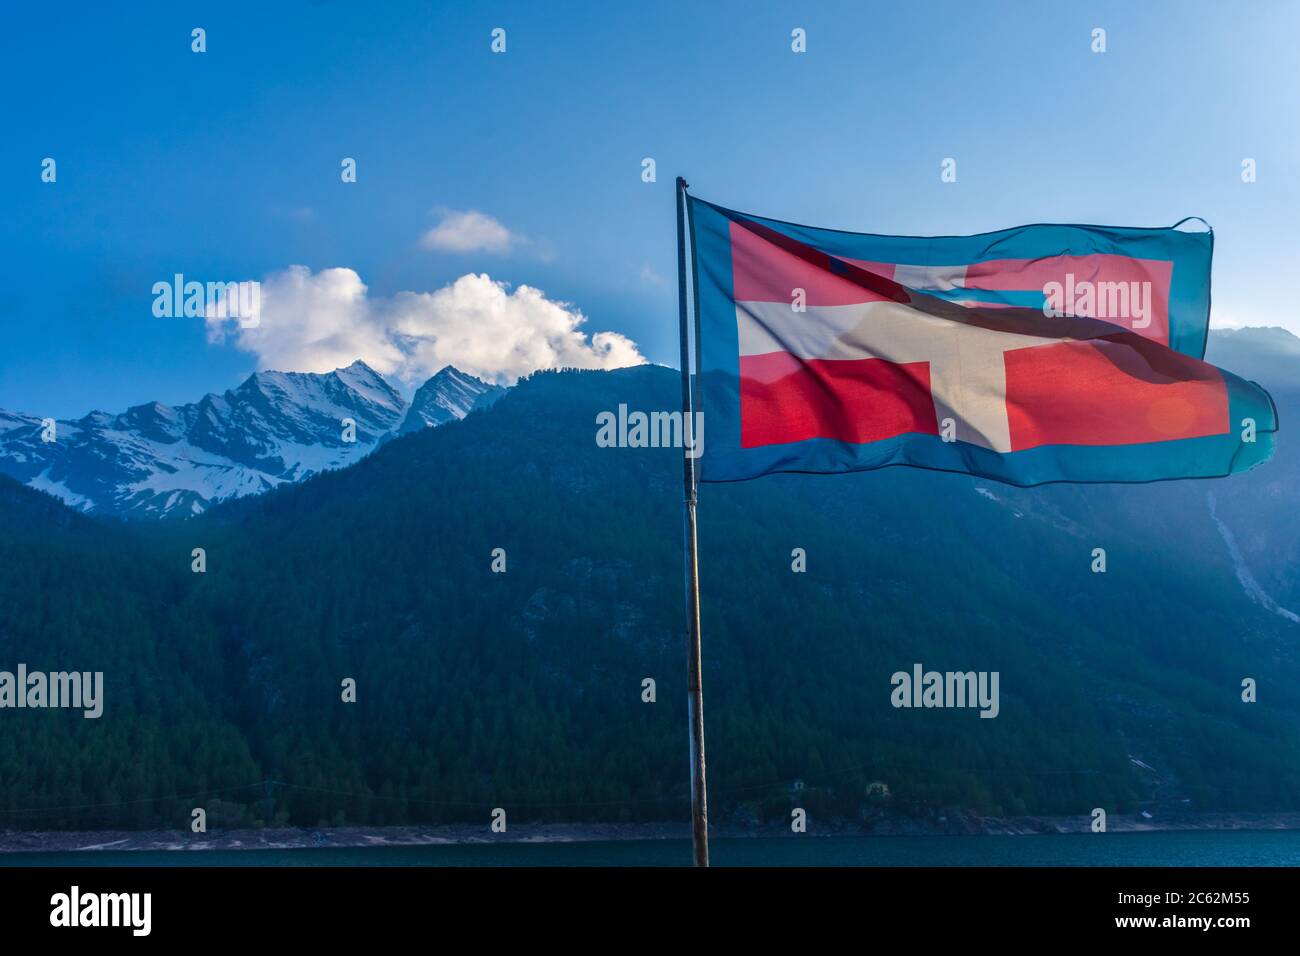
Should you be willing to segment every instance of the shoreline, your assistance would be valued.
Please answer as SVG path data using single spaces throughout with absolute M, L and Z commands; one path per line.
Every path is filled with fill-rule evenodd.
M 547 843 L 576 843 L 633 840 L 689 840 L 689 823 L 591 824 L 515 824 L 505 833 L 495 834 L 483 825 L 455 824 L 428 826 L 238 829 L 196 834 L 185 831 L 0 831 L 0 861 L 9 853 L 60 853 L 110 851 L 147 851 L 264 850 Z M 871 821 L 810 821 L 806 837 L 955 836 L 1024 836 L 1091 832 L 1089 816 L 996 818 L 965 815 L 920 819 L 882 817 Z M 1300 812 L 1285 813 L 1191 814 L 1149 820 L 1139 815 L 1113 815 L 1108 818 L 1107 833 L 1268 830 L 1300 830 Z M 751 827 L 710 826 L 710 835 L 713 839 L 795 837 L 784 824 Z

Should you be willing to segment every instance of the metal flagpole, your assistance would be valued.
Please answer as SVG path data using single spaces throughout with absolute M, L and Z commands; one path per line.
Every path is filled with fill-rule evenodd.
M 690 731 L 692 830 L 695 866 L 708 866 L 707 803 L 702 697 L 700 624 L 696 510 L 697 499 L 694 449 L 684 449 L 685 536 L 688 673 L 688 699 Z M 696 433 L 690 377 L 690 352 L 688 341 L 685 234 L 684 216 L 688 185 L 682 177 L 676 179 L 678 263 L 683 434 L 697 444 L 702 436 Z

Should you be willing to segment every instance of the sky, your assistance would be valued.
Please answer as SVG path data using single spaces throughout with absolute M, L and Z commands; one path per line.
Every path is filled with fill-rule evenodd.
M 673 177 L 684 174 L 699 197 L 773 218 L 875 233 L 960 234 L 1047 220 L 1156 227 L 1201 215 L 1216 229 L 1212 324 L 1300 326 L 1292 288 L 1300 262 L 1300 127 L 1298 115 L 1300 5 L 1288 2 L 898 3 L 370 3 L 290 0 L 280 3 L 11 4 L 0 27 L 0 278 L 0 408 L 63 418 L 156 400 L 175 405 L 234 386 L 257 367 L 320 371 L 362 358 L 408 388 L 448 362 L 502 382 L 546 364 L 609 366 L 644 360 L 677 364 Z M 179 273 L 192 280 L 262 282 L 262 325 L 252 330 L 198 317 L 156 317 L 153 285 Z M 957 160 L 957 182 L 941 182 L 943 159 Z M 791 51 L 793 29 L 806 30 L 806 53 Z M 356 160 L 356 182 L 341 181 L 343 159 Z M 1256 182 L 1242 182 L 1242 160 L 1255 160 Z M 1092 52 L 1094 28 L 1105 29 L 1106 52 Z M 495 28 L 505 29 L 505 53 L 491 51 Z M 192 51 L 194 28 L 205 30 L 206 52 Z M 55 182 L 41 181 L 45 158 L 55 159 Z M 655 160 L 656 182 L 643 182 L 644 159 Z

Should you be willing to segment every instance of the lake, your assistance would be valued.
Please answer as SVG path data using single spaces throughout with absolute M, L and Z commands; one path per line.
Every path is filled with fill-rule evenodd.
M 710 841 L 712 863 L 722 866 L 1290 866 L 1300 865 L 1300 831 L 1214 831 L 996 836 L 813 837 L 722 839 Z M 629 840 L 585 843 L 507 843 L 462 845 L 199 851 L 86 851 L 62 853 L 0 853 L 0 866 L 463 866 L 486 867 L 537 866 L 686 866 L 691 858 L 689 840 Z

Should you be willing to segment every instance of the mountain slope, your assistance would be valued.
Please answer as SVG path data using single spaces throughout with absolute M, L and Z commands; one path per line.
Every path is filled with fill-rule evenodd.
M 42 573 L 13 582 L 0 602 L 0 651 L 5 661 L 35 660 L 57 626 L 59 645 L 39 660 L 74 666 L 111 633 L 124 649 L 158 642 L 118 617 L 108 632 L 93 625 L 97 601 L 56 622 L 45 619 L 51 588 L 96 578 L 83 564 L 117 551 L 140 555 L 138 576 L 109 579 L 132 616 L 171 607 L 167 644 L 180 656 L 120 670 L 115 695 L 148 701 L 160 681 L 193 688 L 226 749 L 246 751 L 254 778 L 279 781 L 273 791 L 224 797 L 231 822 L 278 819 L 306 825 L 484 819 L 499 805 L 515 819 L 682 819 L 686 811 L 680 456 L 670 449 L 598 448 L 594 439 L 599 411 L 673 408 L 679 393 L 673 370 L 646 367 L 610 372 L 538 373 L 481 413 L 390 441 L 355 466 L 224 504 L 191 521 L 107 527 L 79 519 L 46 555 L 37 515 L 14 555 L 36 554 Z M 957 823 L 967 815 L 1150 810 L 1158 820 L 1188 809 L 1300 809 L 1300 628 L 1241 581 L 1243 561 L 1266 593 L 1271 542 L 1296 537 L 1296 484 L 1256 503 L 1274 536 L 1260 544 L 1239 525 L 1235 554 L 1219 527 L 1244 478 L 1273 482 L 1273 463 L 1228 480 L 1013 489 L 959 476 L 898 468 L 836 477 L 783 476 L 700 489 L 700 531 L 705 681 L 712 804 L 716 820 L 788 820 L 794 794 L 814 819 L 878 814 L 867 785 L 886 782 L 894 813 Z M 24 781 L 2 796 L 16 806 L 84 804 L 70 795 L 133 759 L 84 733 L 28 744 L 22 732 L 0 739 L 0 778 Z M 894 709 L 890 676 L 919 663 L 928 669 L 998 671 L 1002 698 L 996 720 L 967 709 Z M 172 782 L 206 780 L 194 790 L 246 784 L 201 733 L 162 731 Z M 192 548 L 206 548 L 207 573 L 190 572 Z M 1241 701 L 1243 679 L 1258 681 L 1258 703 Z M 343 679 L 356 680 L 357 703 L 340 701 Z M 807 572 L 791 572 L 792 549 L 805 549 Z M 1092 573 L 1095 548 L 1106 549 L 1107 572 Z M 656 681 L 656 703 L 642 701 L 644 679 Z M 496 548 L 505 550 L 506 573 L 491 569 Z M 184 714 L 182 702 L 166 699 L 162 714 Z M 64 775 L 48 776 L 51 751 Z
M 360 361 L 327 374 L 266 371 L 255 373 L 235 389 L 174 408 L 157 403 L 136 406 L 117 416 L 95 411 L 78 420 L 57 422 L 53 441 L 44 441 L 45 427 L 38 417 L 0 412 L 0 471 L 34 488 L 54 494 L 79 511 L 115 517 L 149 518 L 200 513 L 218 501 L 254 494 L 325 471 L 349 466 L 362 458 L 399 427 L 408 431 L 460 418 L 470 410 L 488 404 L 504 391 L 449 367 L 421 387 L 412 406 L 378 373 Z
M 1213 329 L 1207 343 L 1206 360 L 1246 378 L 1257 381 L 1269 389 L 1294 390 L 1300 388 L 1297 372 L 1300 367 L 1300 338 L 1281 327 L 1247 327 L 1235 329 Z
M 871 781 L 887 782 L 896 813 L 957 819 L 967 813 L 1088 813 L 1098 805 L 1111 810 L 1292 809 L 1300 806 L 1300 626 L 1260 605 L 1241 587 L 1204 495 L 1231 482 L 1009 489 L 951 475 L 890 468 L 876 473 L 820 478 L 789 476 L 701 489 L 701 561 L 711 794 L 718 819 L 788 818 L 792 780 L 808 784 L 799 800 L 815 818 L 875 813 L 865 795 Z M 680 818 L 685 806 L 679 457 L 672 450 L 598 448 L 594 416 L 607 408 L 670 408 L 678 396 L 675 372 L 644 367 L 613 372 L 536 374 L 481 414 L 389 442 L 356 466 L 225 504 L 191 522 L 133 525 L 129 533 L 167 566 L 183 614 L 218 635 L 222 718 L 237 728 L 261 776 L 281 781 L 273 811 L 296 823 L 481 819 L 495 805 L 534 820 Z M 919 663 L 927 668 L 1000 672 L 1000 716 L 988 721 L 971 710 L 901 710 L 890 706 L 891 675 Z M 192 547 L 206 547 L 207 574 L 188 572 Z M 1240 701 L 1242 678 L 1260 681 L 1259 703 Z M 1107 549 L 1107 573 L 1090 571 L 1094 547 Z M 357 704 L 340 702 L 343 679 L 356 680 Z M 215 776 L 198 750 L 185 771 Z M 805 549 L 808 571 L 791 572 L 793 548 Z M 657 703 L 642 702 L 644 678 L 656 680 Z M 493 549 L 505 549 L 507 572 L 492 572 Z M 39 759 L 24 747 L 12 759 Z
M 222 715 L 227 692 L 220 634 L 209 617 L 184 609 L 186 581 L 175 573 L 171 556 L 113 526 L 77 514 L 52 497 L 0 476 L 0 670 L 12 672 L 22 663 L 33 673 L 72 670 L 103 673 L 102 716 L 87 720 L 79 710 L 0 710 L 0 829 L 157 826 L 161 820 L 181 827 L 194 803 L 171 797 L 259 780 L 259 770 L 247 746 L 246 732 Z
M 437 373 L 416 391 L 406 415 L 396 433 L 404 434 L 462 419 L 473 410 L 488 407 L 507 391 L 502 387 L 487 383 L 476 377 L 462 372 L 449 365 Z

